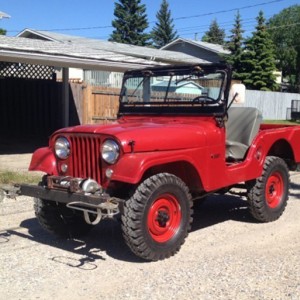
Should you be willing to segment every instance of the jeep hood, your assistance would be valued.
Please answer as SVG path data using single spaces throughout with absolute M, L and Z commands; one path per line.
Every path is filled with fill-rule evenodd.
M 117 139 L 122 146 L 124 152 L 130 152 L 134 149 L 134 152 L 158 151 L 177 150 L 175 149 L 195 148 L 204 147 L 209 142 L 207 139 L 209 131 L 210 139 L 214 134 L 219 135 L 220 132 L 216 130 L 216 126 L 213 120 L 200 120 L 194 121 L 190 120 L 186 121 L 182 120 L 151 120 L 147 119 L 147 121 L 143 120 L 120 120 L 116 123 L 107 125 L 85 125 L 67 128 L 59 130 L 56 134 L 97 134 L 106 136 Z M 134 145 L 132 150 L 132 145 Z

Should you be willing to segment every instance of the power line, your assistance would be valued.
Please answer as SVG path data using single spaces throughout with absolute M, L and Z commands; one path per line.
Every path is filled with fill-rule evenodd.
M 284 25 L 275 26 L 269 27 L 271 26 L 266 26 L 266 29 L 269 30 L 275 30 L 281 28 L 285 28 L 297 26 L 300 26 L 300 22 L 295 22 L 297 23 L 292 23 Z M 183 34 L 179 34 L 182 36 L 185 36 L 204 33 L 207 31 L 196 31 L 198 32 L 190 31 L 192 32 L 187 32 Z M 249 32 L 250 30 L 251 29 L 246 30 L 243 26 L 243 29 L 245 29 L 245 32 Z
M 108 26 L 96 26 L 86 27 L 70 28 L 62 28 L 46 29 L 40 29 L 40 31 L 50 31 L 48 32 L 55 31 L 76 31 L 85 30 L 102 29 L 111 28 L 114 26 L 110 26 L 106 25 Z M 9 30 L 6 32 L 20 32 L 20 30 Z
M 270 27 L 266 27 L 267 30 L 274 30 L 280 28 L 291 27 L 300 25 L 300 22 L 295 22 L 297 23 L 293 23 L 284 25 Z M 205 33 L 206 31 L 202 30 L 204 31 L 196 31 L 198 32 L 193 31 L 182 33 L 180 33 L 180 36 L 189 36 L 197 34 Z M 253 31 L 253 27 L 252 29 L 248 29 L 249 26 L 249 28 L 251 28 L 249 24 L 248 27 L 243 26 L 243 30 L 246 32 L 248 32 Z M 109 37 L 109 36 L 105 35 L 107 36 L 94 36 L 89 38 L 92 38 L 105 39 Z M 298 45 L 293 45 L 296 46 Z
M 180 17 L 174 18 L 174 20 L 181 20 L 186 19 L 195 18 L 212 15 L 223 13 L 230 12 L 247 9 L 257 7 L 266 5 L 281 2 L 286 0 L 272 0 L 274 1 L 264 2 L 259 4 L 244 6 L 242 7 L 225 10 L 217 11 L 215 12 L 205 13 L 197 15 Z
M 252 5 L 249 5 L 241 7 L 224 10 L 200 14 L 197 15 L 185 16 L 173 18 L 173 20 L 182 20 L 187 19 L 196 18 L 218 14 L 235 11 L 248 9 L 256 7 L 263 6 L 275 3 L 286 1 L 287 0 L 274 0 L 266 2 L 265 2 Z M 79 31 L 84 30 L 103 29 L 112 28 L 114 27 L 110 25 L 107 25 L 103 26 L 97 26 L 87 27 L 69 28 L 65 28 L 45 29 L 40 29 L 43 31 Z M 16 32 L 20 32 L 20 30 L 10 30 L 6 31 L 11 33 Z M 154 23 L 157 21 L 152 21 L 148 23 L 150 24 Z
M 300 22 L 295 22 L 297 23 L 293 23 L 284 25 L 269 27 L 267 25 L 266 29 L 267 27 L 267 30 L 272 30 L 280 28 L 291 27 L 295 26 L 300 25 Z
M 206 25 L 200 25 L 198 26 L 193 26 L 187 27 L 177 28 L 177 31 L 183 32 L 181 31 L 187 31 L 195 29 L 206 29 L 209 27 Z M 227 22 L 222 22 L 217 24 L 223 29 L 230 26 L 231 28 L 233 23 L 232 21 L 225 21 Z M 255 23 L 255 18 L 250 18 L 246 19 L 243 19 L 241 23 L 244 28 L 244 24 Z M 246 20 L 248 21 L 245 21 Z

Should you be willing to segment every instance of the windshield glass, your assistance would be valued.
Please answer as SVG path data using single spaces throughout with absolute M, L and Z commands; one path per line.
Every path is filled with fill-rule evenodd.
M 125 104 L 146 105 L 151 106 L 151 104 L 161 104 L 185 105 L 190 104 L 195 105 L 199 104 L 204 105 L 215 105 L 220 100 L 222 100 L 225 75 L 224 71 L 219 71 L 211 73 L 202 71 L 188 74 L 182 74 L 178 75 L 172 74 L 145 74 L 144 76 L 130 77 L 125 80 L 121 94 L 121 103 Z

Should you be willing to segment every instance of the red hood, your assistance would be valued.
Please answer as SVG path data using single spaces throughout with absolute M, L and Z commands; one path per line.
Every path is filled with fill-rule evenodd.
M 55 133 L 65 133 L 69 134 L 82 133 L 90 133 L 104 135 L 114 137 L 122 144 L 124 152 L 128 152 L 131 151 L 130 142 L 134 140 L 134 150 L 135 152 L 172 150 L 190 148 L 188 149 L 202 147 L 209 143 L 208 138 L 210 139 L 221 133 L 217 128 L 213 119 L 209 118 L 192 118 L 179 118 L 151 118 L 144 119 L 140 118 L 122 119 L 115 123 L 107 125 L 85 125 L 61 129 Z

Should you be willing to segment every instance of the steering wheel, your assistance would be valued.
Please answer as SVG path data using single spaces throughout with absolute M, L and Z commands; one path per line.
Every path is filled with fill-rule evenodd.
M 215 101 L 217 100 L 213 98 L 208 96 L 198 96 L 191 101 L 194 103 L 201 103 L 205 104 L 207 103 L 211 103 L 211 101 Z M 205 101 L 205 100 L 209 100 L 210 101 Z

